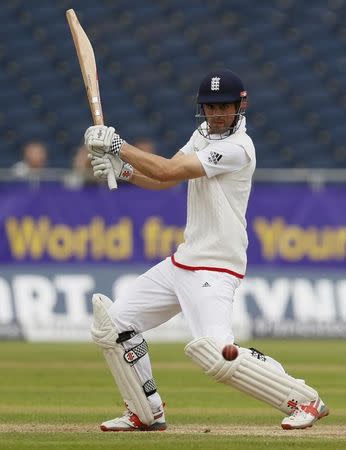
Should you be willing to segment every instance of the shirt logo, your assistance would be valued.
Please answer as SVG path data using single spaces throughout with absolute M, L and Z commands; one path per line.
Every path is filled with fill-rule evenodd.
M 222 155 L 215 152 L 211 151 L 208 158 L 208 162 L 213 163 L 215 166 L 221 160 L 222 156 Z
M 220 87 L 220 77 L 213 77 L 211 80 L 211 90 L 214 91 L 218 91 Z

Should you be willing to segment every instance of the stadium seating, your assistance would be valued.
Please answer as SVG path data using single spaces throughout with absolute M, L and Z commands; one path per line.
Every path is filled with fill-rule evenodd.
M 21 145 L 31 139 L 41 139 L 48 144 L 50 165 L 57 167 L 70 167 L 73 150 L 81 142 L 84 130 L 91 122 L 75 52 L 65 18 L 65 10 L 73 5 L 93 43 L 99 68 L 101 92 L 106 122 L 114 125 L 129 142 L 142 137 L 149 137 L 157 141 L 159 153 L 171 156 L 185 143 L 195 126 L 195 96 L 198 84 L 203 74 L 211 68 L 229 67 L 244 79 L 249 95 L 248 129 L 255 142 L 258 154 L 258 167 L 340 167 L 346 163 L 345 93 L 346 45 L 346 29 L 342 19 L 346 12 L 346 0 L 303 2 L 296 0 L 277 0 L 265 3 L 254 0 L 239 2 L 232 0 L 163 0 L 101 1 L 79 0 L 58 0 L 50 4 L 39 0 L 3 0 L 0 18 L 0 61 L 2 69 L 0 75 L 0 128 L 1 142 L 0 167 L 6 167 L 20 159 Z

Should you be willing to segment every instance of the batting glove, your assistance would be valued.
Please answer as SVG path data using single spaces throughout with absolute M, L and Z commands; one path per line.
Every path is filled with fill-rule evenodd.
M 101 157 L 96 157 L 89 153 L 89 157 L 93 170 L 94 176 L 100 179 L 106 180 L 110 171 L 113 171 L 116 178 L 124 181 L 128 181 L 131 179 L 133 172 L 133 167 L 129 164 L 122 161 L 118 156 L 114 156 L 111 154 L 106 154 Z
M 122 146 L 125 141 L 116 133 L 114 127 L 109 127 L 102 125 L 98 125 L 96 126 L 92 126 L 87 129 L 84 136 L 85 144 L 92 155 L 98 157 L 102 157 L 106 153 L 110 153 L 116 156 L 119 155 Z

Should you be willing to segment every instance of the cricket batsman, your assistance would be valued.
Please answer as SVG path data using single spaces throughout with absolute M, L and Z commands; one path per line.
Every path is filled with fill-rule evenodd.
M 150 431 L 165 430 L 167 426 L 162 401 L 152 374 L 147 344 L 141 334 L 163 323 L 182 311 L 194 339 L 186 345 L 185 352 L 206 374 L 218 381 L 232 386 L 280 410 L 285 416 L 281 423 L 283 429 L 300 429 L 310 427 L 329 412 L 315 389 L 287 374 L 279 362 L 254 349 L 237 347 L 236 357 L 231 360 L 223 358 L 223 348 L 234 343 L 231 321 L 233 297 L 246 271 L 246 251 L 248 243 L 245 217 L 256 160 L 253 142 L 246 132 L 245 110 L 247 103 L 247 93 L 240 78 L 229 70 L 219 70 L 207 74 L 200 84 L 197 97 L 197 128 L 187 143 L 170 159 L 144 152 L 129 144 L 116 133 L 114 128 L 100 125 L 88 128 L 85 133 L 85 142 L 90 152 L 95 177 L 106 179 L 109 171 L 113 171 L 117 179 L 125 180 L 145 189 L 166 189 L 188 179 L 187 220 L 183 242 L 172 256 L 167 258 L 139 277 L 126 292 L 114 302 L 102 294 L 93 294 L 92 338 L 100 346 L 128 411 L 122 416 L 102 423 L 101 431 Z

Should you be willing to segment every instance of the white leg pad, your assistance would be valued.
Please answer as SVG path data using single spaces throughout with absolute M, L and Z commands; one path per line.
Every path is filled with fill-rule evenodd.
M 318 399 L 318 393 L 312 388 L 306 385 L 303 380 L 298 380 L 290 376 L 285 372 L 280 364 L 268 357 L 263 360 L 259 359 L 248 349 L 240 347 L 238 357 L 232 361 L 226 361 L 223 357 L 220 350 L 213 339 L 205 337 L 192 340 L 185 348 L 185 353 L 209 375 L 218 381 L 232 386 L 250 395 L 271 405 L 286 414 L 290 414 L 297 404 L 306 403 Z
M 129 363 L 126 362 L 124 358 L 125 351 L 122 345 L 116 342 L 118 334 L 114 324 L 110 318 L 107 311 L 113 303 L 109 298 L 101 294 L 94 294 L 92 299 L 93 305 L 93 314 L 94 320 L 91 329 L 91 334 L 94 341 L 101 347 L 107 363 L 121 394 L 129 409 L 136 414 L 143 423 L 150 426 L 155 420 L 149 403 L 144 393 L 143 388 L 134 370 Z

